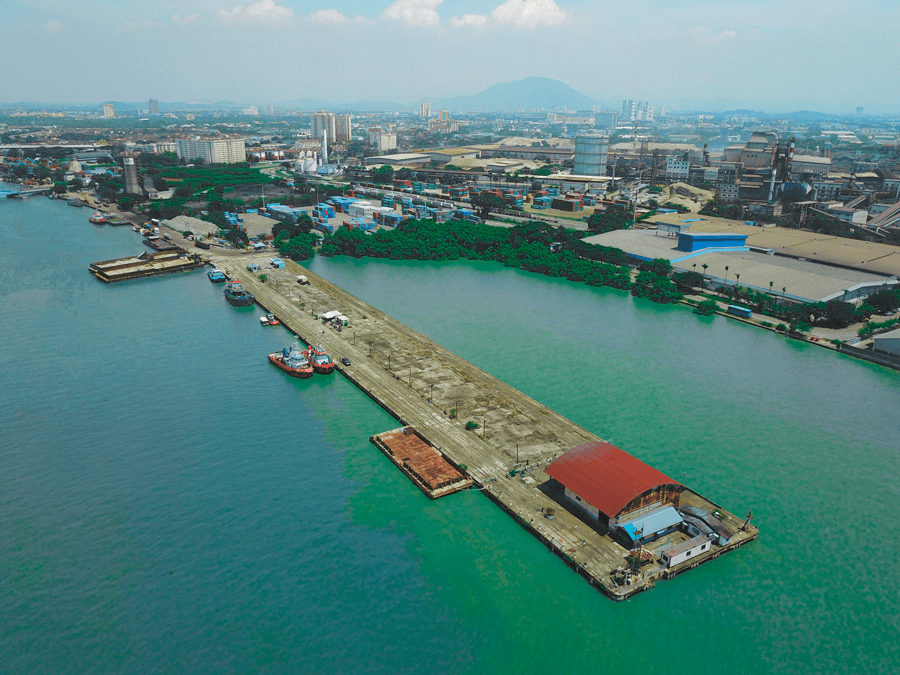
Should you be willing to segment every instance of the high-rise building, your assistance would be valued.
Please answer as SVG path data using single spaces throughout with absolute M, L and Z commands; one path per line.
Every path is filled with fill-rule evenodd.
M 573 174 L 584 176 L 601 176 L 606 174 L 609 139 L 608 135 L 588 132 L 577 135 L 575 139 L 575 150 Z
M 448 110 L 440 110 L 438 114 L 438 117 L 439 121 L 445 122 L 449 122 L 450 120 L 450 114 Z
M 152 115 L 160 115 L 159 103 L 158 99 L 149 99 L 149 113 Z
M 274 106 L 270 104 L 264 106 L 264 113 L 268 115 L 270 115 L 274 114 Z
M 595 124 L 595 128 L 602 129 L 615 128 L 618 124 L 618 120 L 619 116 L 617 111 L 605 111 L 602 110 L 594 112 Z
M 623 100 L 621 118 L 624 121 L 630 121 L 635 119 L 637 104 L 636 100 L 625 99 L 627 100 Z
M 176 140 L 178 157 L 189 162 L 196 159 L 201 159 L 208 164 L 232 164 L 246 161 L 245 143 L 243 138 L 200 139 Z
M 335 115 L 335 126 L 333 139 L 337 142 L 349 142 L 352 138 L 352 116 L 348 113 Z
M 856 116 L 862 116 L 864 111 L 864 107 L 863 106 L 859 106 L 857 107 L 856 108 Z
M 114 108 L 113 104 L 103 104 L 103 117 L 106 118 L 111 118 L 109 119 L 115 118 Z
M 420 110 L 419 112 L 420 118 L 427 119 L 431 117 L 431 105 L 430 101 L 426 102 L 420 104 Z
M 123 159 L 123 170 L 125 182 L 125 190 L 126 194 L 139 195 L 143 195 L 143 193 L 138 176 L 137 166 L 135 162 L 135 155 L 130 153 L 126 153 Z

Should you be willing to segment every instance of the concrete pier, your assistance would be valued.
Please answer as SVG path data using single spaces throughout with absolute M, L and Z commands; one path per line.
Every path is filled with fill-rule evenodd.
M 278 317 L 286 327 L 307 343 L 323 344 L 335 360 L 339 371 L 403 424 L 414 427 L 417 433 L 475 481 L 474 485 L 588 581 L 611 598 L 621 600 L 651 587 L 658 580 L 680 572 L 649 565 L 626 586 L 613 579 L 617 570 L 627 566 L 626 551 L 562 493 L 562 489 L 542 469 L 555 458 L 574 447 L 602 439 L 305 268 L 289 261 L 284 269 L 267 269 L 267 256 L 213 257 L 211 261 L 231 278 L 239 278 L 261 306 Z M 730 544 L 693 558 L 692 567 L 752 541 L 759 532 L 751 525 L 742 531 L 743 520 L 688 490 L 683 493 L 680 501 L 721 513 L 724 524 L 736 534 Z M 339 332 L 315 317 L 335 309 L 350 319 L 350 325 Z M 246 269 L 249 262 L 262 266 L 266 282 Z M 652 551 L 670 543 L 661 540 L 644 546 Z M 304 274 L 311 284 L 300 286 L 295 278 Z M 523 475 L 507 476 L 513 468 L 526 469 Z M 467 421 L 480 425 L 476 430 L 466 430 Z M 352 361 L 349 367 L 339 363 L 344 356 Z

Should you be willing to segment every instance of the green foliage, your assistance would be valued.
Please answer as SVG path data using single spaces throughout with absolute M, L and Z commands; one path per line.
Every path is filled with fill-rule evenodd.
M 246 246 L 249 242 L 249 238 L 247 234 L 241 230 L 235 229 L 231 229 L 226 232 L 224 238 L 237 247 Z
M 492 211 L 498 210 L 506 207 L 506 202 L 501 198 L 494 195 L 478 195 L 471 198 L 471 203 L 474 209 L 478 211 L 478 215 L 483 219 L 486 220 Z
M 890 319 L 882 322 L 868 322 L 858 330 L 858 334 L 860 337 L 864 337 L 876 331 L 891 327 L 900 324 L 900 320 L 896 319 Z
M 742 217 L 743 209 L 742 205 L 738 202 L 726 202 L 712 199 L 698 212 L 702 215 L 706 215 L 737 220 Z
M 790 332 L 795 333 L 807 333 L 811 330 L 811 326 L 806 322 L 797 319 L 797 320 L 792 321 L 789 327 Z
M 643 263 L 640 267 L 641 270 L 648 271 L 658 276 L 668 276 L 672 271 L 672 267 L 670 262 L 668 259 L 660 258 Z
M 619 211 L 605 210 L 607 211 L 595 211 L 588 219 L 588 229 L 593 233 L 597 234 L 617 230 L 628 229 L 631 225 L 631 220 L 623 212 Z
M 711 299 L 701 301 L 694 309 L 693 313 L 703 316 L 709 316 L 714 315 L 717 309 L 717 303 Z
M 553 169 L 550 165 L 546 165 L 541 167 L 534 171 L 534 175 L 539 176 L 548 176 L 553 174 Z
M 271 183 L 271 177 L 261 173 L 259 169 L 250 167 L 246 162 L 236 164 L 185 167 L 171 166 L 160 169 L 157 175 L 165 181 L 171 187 L 175 187 L 175 195 L 179 197 L 188 198 L 202 191 L 215 186 L 220 186 L 224 189 L 234 188 L 239 185 Z
M 775 326 L 777 331 L 783 332 L 787 331 L 788 327 L 784 323 L 780 323 Z
M 315 255 L 314 247 L 318 240 L 318 236 L 309 232 L 301 232 L 292 237 L 288 238 L 286 234 L 287 231 L 282 231 L 279 235 L 280 239 L 276 238 L 276 245 L 281 255 L 290 259 L 297 261 L 307 260 L 311 258 Z
M 867 298 L 866 301 L 876 312 L 883 313 L 888 312 L 900 307 L 900 289 L 892 289 L 880 291 Z
M 128 196 L 122 196 L 118 201 L 117 205 L 120 210 L 125 211 L 130 211 L 133 207 L 135 203 L 135 198 Z
M 388 165 L 384 165 L 371 171 L 371 179 L 373 183 L 389 183 L 393 181 L 394 177 L 394 170 L 392 166 Z
M 705 288 L 706 284 L 705 280 L 702 274 L 692 271 L 675 273 L 672 277 L 672 279 L 678 287 L 694 288 Z
M 843 328 L 848 326 L 855 321 L 856 308 L 850 303 L 843 302 L 838 300 L 833 300 L 825 303 L 825 315 L 826 325 L 833 328 Z
M 265 274 L 260 274 L 259 277 L 260 281 L 265 282 L 268 280 L 268 276 Z
M 632 294 L 637 297 L 646 298 L 654 302 L 662 304 L 668 304 L 677 302 L 684 297 L 677 289 L 672 280 L 665 276 L 660 276 L 649 271 L 644 270 L 639 273 L 631 289 Z
M 468 421 L 465 425 L 465 429 L 468 430 L 474 430 L 480 427 L 479 426 L 478 424 L 472 421 Z
M 279 221 L 272 227 L 272 233 L 276 240 L 283 239 L 290 239 L 302 234 L 308 234 L 312 229 L 313 223 L 311 219 L 308 215 L 304 214 L 299 216 L 296 223 L 285 221 Z
M 563 250 L 551 252 L 546 241 L 558 241 L 559 230 L 543 223 L 526 223 L 509 229 L 460 221 L 437 224 L 431 220 L 407 220 L 393 230 L 381 230 L 372 235 L 367 235 L 358 230 L 348 231 L 343 228 L 324 238 L 318 253 L 327 256 L 336 255 L 361 256 L 395 259 L 448 260 L 464 259 L 502 262 L 506 266 L 556 277 L 563 277 L 595 286 L 607 286 L 626 290 L 631 286 L 628 267 L 585 259 L 580 255 L 580 251 L 590 252 L 597 257 L 604 256 L 624 259 L 624 253 L 615 249 L 593 251 L 604 247 L 591 247 L 576 239 L 568 239 Z M 617 255 L 606 251 L 618 251 Z

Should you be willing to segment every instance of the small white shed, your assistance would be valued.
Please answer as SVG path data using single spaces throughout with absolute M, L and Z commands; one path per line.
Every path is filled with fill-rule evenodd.
M 704 536 L 697 536 L 675 545 L 662 552 L 661 557 L 661 561 L 667 568 L 671 568 L 696 556 L 709 550 L 711 546 L 710 540 Z

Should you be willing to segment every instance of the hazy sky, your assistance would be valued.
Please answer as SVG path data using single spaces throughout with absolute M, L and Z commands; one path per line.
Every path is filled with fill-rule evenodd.
M 476 93 L 490 85 L 534 75 L 556 78 L 609 106 L 619 107 L 624 96 L 680 108 L 851 111 L 860 104 L 873 113 L 900 111 L 900 2 L 896 0 L 629 0 L 616 3 L 585 0 L 359 0 L 320 2 L 289 0 L 0 0 L 0 61 L 3 67 L 0 101 L 75 102 L 224 99 L 258 105 L 308 97 L 340 102 L 366 100 L 410 102 L 424 98 Z

